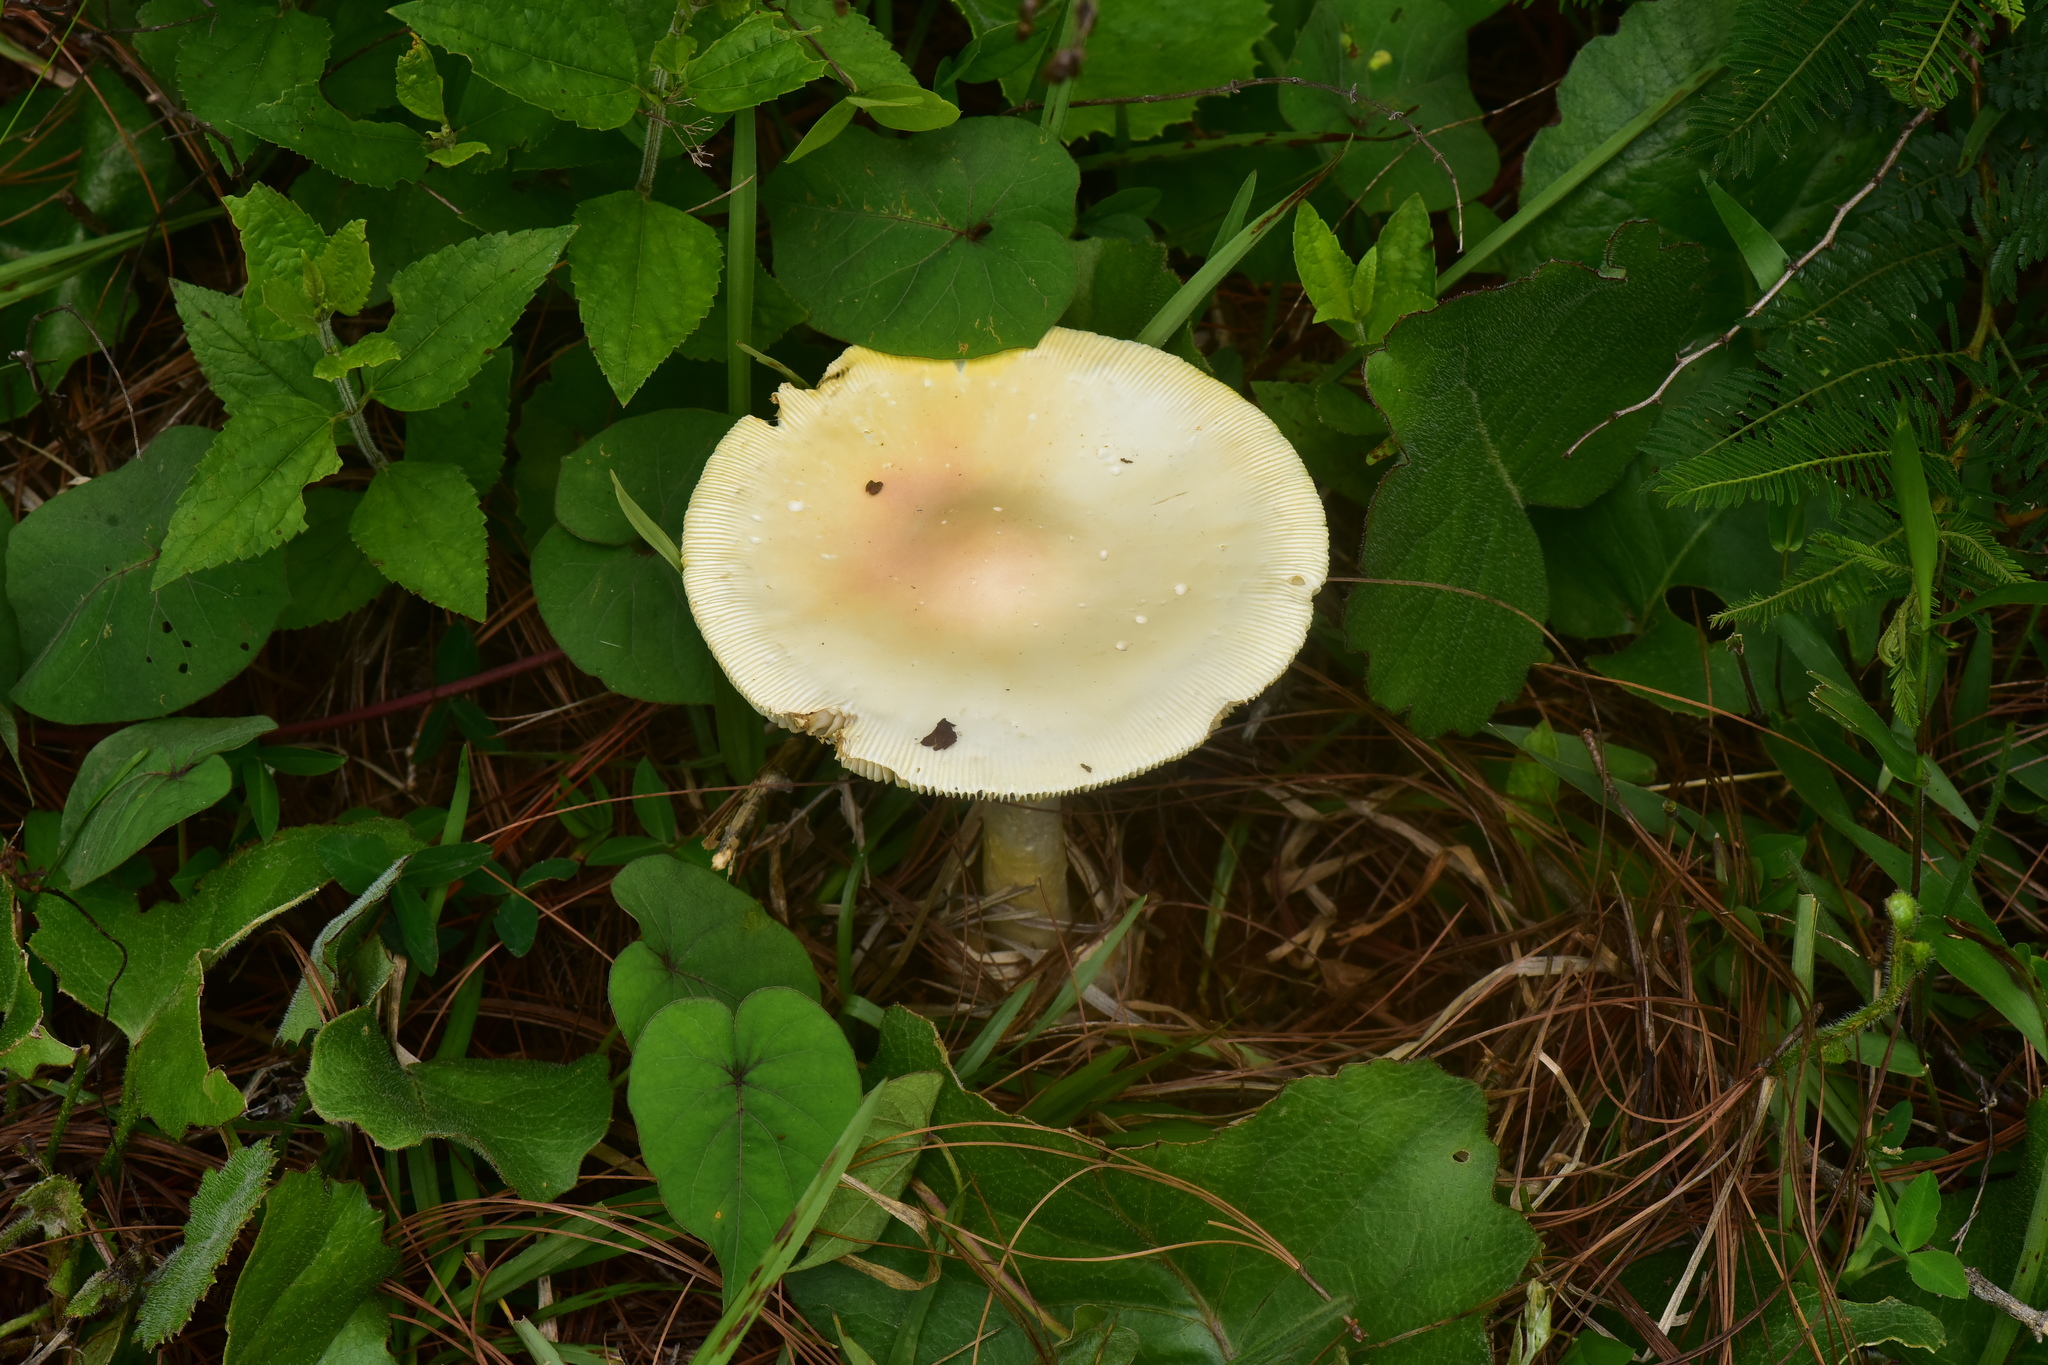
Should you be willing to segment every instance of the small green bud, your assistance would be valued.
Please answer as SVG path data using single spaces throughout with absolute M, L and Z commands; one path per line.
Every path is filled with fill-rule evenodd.
M 1902 933 L 1911 933 L 1920 913 L 1920 906 L 1916 899 L 1904 890 L 1897 890 L 1886 898 L 1886 910 L 1896 930 Z

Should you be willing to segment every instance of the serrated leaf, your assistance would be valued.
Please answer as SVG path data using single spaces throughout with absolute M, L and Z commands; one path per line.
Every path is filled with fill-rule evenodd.
M 142 457 L 57 496 L 20 523 L 9 538 L 6 590 L 15 612 L 27 663 L 10 696 L 29 711 L 59 723 L 78 724 L 135 720 L 165 714 L 211 693 L 250 663 L 289 598 L 280 555 L 204 570 L 152 593 L 146 577 L 182 491 L 214 436 L 197 428 L 173 427 L 159 435 Z
M 314 1172 L 286 1173 L 263 1202 L 263 1223 L 251 1255 L 240 1273 L 228 1313 L 224 1365 L 315 1365 L 383 1278 L 397 1270 L 398 1253 L 384 1242 L 384 1216 L 367 1201 L 361 1184 L 330 1181 Z
M 1285 74 L 1308 83 L 1281 87 L 1279 106 L 1289 126 L 1302 131 L 1355 131 L 1361 141 L 1319 149 L 1325 157 L 1342 159 L 1333 179 L 1363 213 L 1387 213 L 1418 192 L 1430 210 L 1448 209 L 1457 197 L 1470 201 L 1495 179 L 1500 161 L 1494 142 L 1477 121 L 1481 112 L 1467 82 L 1465 32 L 1476 19 L 1444 0 L 1319 0 L 1301 29 Z M 1409 124 L 1428 133 L 1435 156 L 1402 134 Z M 1406 111 L 1408 124 L 1388 123 L 1387 109 Z M 1459 197 L 1438 156 L 1455 172 Z M 1362 98 L 1354 104 L 1339 91 L 1354 91 Z
M 431 147 L 426 152 L 428 159 L 443 167 L 454 167 L 479 156 L 488 154 L 492 150 L 488 143 L 477 141 L 461 141 L 447 146 Z
M 810 314 L 768 270 L 765 264 L 757 259 L 754 268 L 752 346 L 765 351 Z M 727 360 L 726 332 L 728 273 L 721 277 L 715 299 L 703 322 L 684 340 L 678 352 L 684 359 L 721 364 Z
M 849 1172 L 871 1189 L 889 1199 L 900 1198 L 913 1175 L 922 1147 L 928 1139 L 924 1132 L 943 1082 L 939 1073 L 930 1070 L 882 1080 L 883 1097 L 862 1138 L 861 1148 Z M 843 1186 L 835 1189 L 817 1223 L 810 1246 L 791 1273 L 830 1261 L 850 1252 L 860 1254 L 881 1238 L 894 1215 L 866 1194 Z
M 334 438 L 335 414 L 294 394 L 253 402 L 232 418 L 206 452 L 171 517 L 151 580 L 151 591 L 160 591 L 180 577 L 219 565 L 250 559 L 274 549 L 306 529 L 302 489 L 341 469 Z
M 816 1001 L 821 989 L 807 953 L 792 933 L 771 918 L 755 900 L 710 870 L 662 854 L 630 862 L 612 883 L 613 898 L 637 921 L 642 935 L 614 960 L 607 987 L 611 1008 L 629 1048 L 658 1010 L 677 999 L 710 998 L 733 1008 L 756 989 L 774 986 L 791 988 Z
M 397 345 L 386 333 L 376 332 L 363 337 L 357 341 L 329 355 L 323 355 L 315 365 L 314 372 L 317 378 L 331 381 L 339 379 L 359 368 L 388 364 L 399 358 L 400 353 Z
M 823 73 L 824 65 L 778 14 L 757 11 L 744 19 L 693 58 L 684 72 L 684 90 L 691 103 L 708 112 L 719 113 L 750 108 L 796 89 Z
M 407 459 L 452 464 L 461 469 L 481 498 L 497 483 L 504 465 L 514 353 L 510 347 L 496 350 L 466 387 L 442 405 L 408 415 L 406 429 Z
M 654 371 L 702 321 L 715 295 L 721 271 L 722 250 L 716 233 L 693 216 L 629 190 L 584 200 L 576 209 L 577 232 L 569 253 L 579 310 L 595 355 L 621 405 L 628 403 Z
M 768 183 L 768 209 L 777 226 L 775 260 L 779 279 L 811 312 L 812 325 L 829 334 L 891 353 L 957 360 L 1036 343 L 1063 312 L 1075 288 L 1073 260 L 1064 238 L 1073 230 L 1078 170 L 1063 149 L 1034 127 L 1015 119 L 976 118 L 940 131 L 889 140 L 855 126 L 804 162 L 780 168 Z
M 1295 268 L 1315 310 L 1312 322 L 1359 322 L 1359 301 L 1353 297 L 1353 281 L 1358 269 L 1312 205 L 1304 201 L 1295 210 L 1293 245 Z M 1370 290 L 1363 302 L 1370 306 Z
M 366 305 L 372 284 L 374 272 L 363 219 L 355 219 L 343 225 L 332 234 L 314 264 L 322 284 L 322 302 L 330 311 L 348 315 L 358 312 Z
M 302 259 L 307 256 L 317 257 L 327 249 L 328 237 L 304 210 L 271 187 L 257 183 L 243 197 L 227 196 L 222 201 L 239 233 L 245 259 L 247 279 L 241 306 L 252 332 L 268 340 L 284 340 L 310 334 L 309 329 L 274 310 L 265 293 L 272 284 L 280 285 L 285 295 L 304 294 Z M 309 310 L 312 301 L 300 297 L 295 313 Z
M 323 352 L 314 337 L 293 335 L 279 341 L 259 335 L 246 319 L 242 301 L 183 281 L 172 281 L 173 295 L 191 349 L 212 389 L 232 416 L 266 400 L 294 395 L 338 413 L 341 404 L 333 385 L 314 378 L 313 370 Z
M 432 52 L 415 33 L 408 49 L 397 61 L 395 71 L 395 92 L 399 103 L 415 116 L 434 124 L 446 124 L 443 83 L 435 64 Z
M 486 613 L 488 543 L 485 521 L 475 489 L 457 466 L 409 460 L 387 466 L 377 474 L 350 520 L 351 535 L 370 562 L 386 577 L 431 602 L 481 621 Z
M 574 1186 L 583 1156 L 603 1137 L 611 1121 L 612 1095 L 605 1056 L 596 1053 L 569 1064 L 518 1060 L 452 1059 L 401 1065 L 377 1025 L 375 1010 L 366 1006 L 336 1017 L 316 1037 L 306 1081 L 308 1098 L 327 1120 L 355 1123 L 380 1146 L 398 1150 L 439 1136 L 461 1144 L 487 1159 L 523 1198 L 548 1201 Z
M 857 8 L 841 8 L 831 0 L 791 0 L 786 10 L 791 24 L 810 35 L 809 41 L 827 58 L 825 73 L 858 92 L 870 93 L 875 86 L 915 85 L 915 77 L 886 37 Z
M 357 491 L 335 488 L 313 488 L 305 491 L 307 530 L 287 544 L 285 556 L 292 597 L 277 621 L 277 629 L 294 629 L 323 624 L 361 608 L 376 596 L 389 582 L 368 561 L 349 534 L 349 522 L 363 495 Z
M 113 869 L 178 821 L 207 808 L 227 793 L 232 777 L 219 754 L 237 748 L 276 727 L 268 716 L 219 720 L 190 718 L 151 721 L 126 727 L 96 744 L 82 763 L 68 795 L 59 828 L 61 860 L 54 869 L 60 887 L 78 887 Z
M 610 5 L 504 7 L 481 0 L 412 0 L 389 11 L 431 43 L 469 58 L 475 74 L 528 102 L 588 129 L 611 129 L 625 124 L 639 108 L 639 62 L 629 29 Z
M 1660 383 L 1697 316 L 1706 263 L 1695 248 L 1660 249 L 1654 225 L 1630 225 L 1614 236 L 1607 275 L 1559 262 L 1500 290 L 1465 295 L 1397 325 L 1366 366 L 1369 388 L 1407 456 L 1382 482 L 1371 508 L 1360 562 L 1362 577 L 1442 585 L 1424 588 L 1367 583 L 1354 592 L 1346 611 L 1353 646 L 1370 653 L 1369 686 L 1382 705 L 1413 710 L 1409 722 L 1425 733 L 1478 727 L 1498 702 L 1513 694 L 1540 648 L 1549 595 L 1540 551 L 1525 505 L 1582 506 L 1614 483 L 1654 413 L 1616 425 L 1563 458 L 1583 434 Z
M 836 1023 L 814 1000 L 786 987 L 769 987 L 746 996 L 736 1012 L 715 999 L 680 999 L 660 1010 L 642 1030 L 631 1065 L 627 1099 L 639 1131 L 644 1159 L 657 1178 L 664 1203 L 680 1225 L 712 1247 L 731 1296 L 759 1261 L 861 1103 L 860 1086 L 852 1052 Z
M 575 228 L 552 228 L 486 235 L 446 247 L 400 270 L 390 283 L 394 314 L 385 333 L 398 348 L 399 358 L 366 373 L 368 395 L 390 407 L 408 412 L 437 407 L 457 395 L 478 372 L 488 355 L 503 343 L 533 294 L 553 267 Z

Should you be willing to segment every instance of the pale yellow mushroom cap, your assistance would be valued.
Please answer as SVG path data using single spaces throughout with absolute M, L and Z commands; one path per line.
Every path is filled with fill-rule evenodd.
M 849 770 L 929 792 L 1014 798 L 1047 796 L 1103 785 L 1155 767 L 1198 747 L 1227 713 L 1279 677 L 1303 643 L 1329 558 L 1322 504 L 1296 453 L 1266 416 L 1227 386 L 1172 355 L 1138 343 L 1056 328 L 1035 347 L 959 362 L 896 357 L 850 347 L 810 392 L 782 387 L 778 423 L 743 417 L 712 454 L 687 510 L 683 540 L 687 594 L 704 639 L 743 697 L 779 724 L 829 739 Z

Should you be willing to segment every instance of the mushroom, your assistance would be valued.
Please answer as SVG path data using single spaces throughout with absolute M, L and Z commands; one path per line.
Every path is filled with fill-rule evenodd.
M 1319 498 L 1297 454 L 1260 409 L 1191 364 L 1150 346 L 1056 327 L 1037 346 L 959 362 L 900 357 L 849 347 L 810 391 L 783 386 L 777 423 L 742 417 L 710 456 L 687 511 L 681 545 L 688 599 L 706 642 L 742 697 L 775 722 L 829 742 L 850 771 L 932 793 L 984 798 L 984 890 L 1030 889 L 1016 899 L 1054 924 L 1030 941 L 1044 947 L 1069 916 L 1058 797 L 1146 772 L 1199 746 L 1233 708 L 1258 694 L 1284 670 L 1303 643 L 1328 560 L 1328 534 Z

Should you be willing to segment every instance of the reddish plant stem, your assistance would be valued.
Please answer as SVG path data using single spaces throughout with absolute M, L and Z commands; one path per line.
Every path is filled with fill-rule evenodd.
M 557 647 L 482 672 L 469 677 L 344 713 L 289 723 L 269 733 L 266 738 L 290 737 L 344 728 L 432 704 L 559 661 L 565 657 L 563 650 Z

